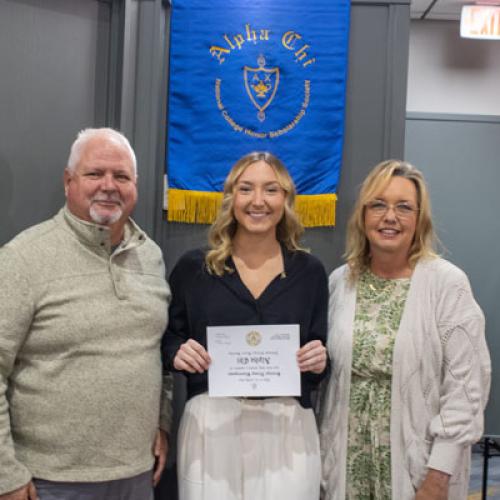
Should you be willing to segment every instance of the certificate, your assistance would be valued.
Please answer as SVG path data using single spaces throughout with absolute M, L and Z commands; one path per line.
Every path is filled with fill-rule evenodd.
M 209 397 L 248 397 L 297 396 L 301 395 L 300 374 L 296 357 L 300 344 L 300 331 L 298 323 L 285 325 L 261 325 L 239 326 L 207 327 L 207 346 L 211 361 L 208 372 Z

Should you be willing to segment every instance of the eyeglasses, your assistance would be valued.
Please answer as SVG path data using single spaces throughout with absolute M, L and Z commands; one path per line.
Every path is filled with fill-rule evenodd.
M 396 216 L 403 219 L 411 217 L 413 213 L 417 212 L 420 210 L 414 207 L 410 204 L 406 202 L 401 202 L 394 204 L 389 204 L 383 201 L 379 200 L 375 200 L 370 202 L 365 205 L 370 214 L 375 216 L 380 217 L 386 214 L 389 209 L 393 209 Z

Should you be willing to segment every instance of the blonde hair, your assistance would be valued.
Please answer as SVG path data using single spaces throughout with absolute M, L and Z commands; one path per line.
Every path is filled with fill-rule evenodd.
M 205 259 L 207 270 L 211 273 L 221 276 L 226 272 L 234 271 L 225 263 L 232 253 L 233 245 L 233 238 L 236 233 L 238 223 L 234 216 L 233 208 L 236 183 L 241 175 L 249 165 L 262 160 L 269 165 L 275 173 L 279 184 L 285 193 L 285 203 L 283 216 L 276 228 L 276 239 L 291 251 L 304 250 L 299 245 L 299 240 L 304 230 L 294 209 L 296 190 L 292 179 L 286 168 L 278 158 L 267 152 L 253 152 L 246 155 L 236 162 L 227 176 L 224 185 L 222 204 L 216 219 L 209 230 L 208 241 L 210 249 L 207 253 Z
M 370 259 L 370 247 L 365 230 L 365 208 L 367 203 L 371 201 L 387 187 L 393 177 L 402 177 L 411 181 L 415 186 L 417 194 L 418 212 L 414 238 L 409 250 L 408 257 L 409 265 L 413 268 L 420 258 L 437 256 L 434 249 L 436 239 L 432 222 L 430 200 L 426 184 L 422 173 L 410 164 L 399 160 L 386 160 L 375 166 L 367 176 L 362 185 L 347 227 L 346 250 L 344 257 L 350 269 L 350 278 L 353 282 L 357 280 L 361 273 L 369 267 Z

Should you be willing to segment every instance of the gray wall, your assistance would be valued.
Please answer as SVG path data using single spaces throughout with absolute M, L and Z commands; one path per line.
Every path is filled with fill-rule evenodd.
M 406 123 L 406 159 L 420 168 L 428 180 L 437 232 L 445 248 L 444 256 L 462 268 L 468 275 L 476 297 L 486 316 L 487 338 L 492 357 L 493 373 L 492 389 L 486 415 L 486 433 L 500 435 L 500 374 L 496 367 L 500 366 L 500 311 L 498 303 L 498 295 L 500 288 L 500 267 L 498 263 L 500 252 L 500 198 L 497 193 L 500 183 L 500 118 L 483 116 L 409 113 Z
M 0 0 L 0 195 L 0 246 L 24 228 L 52 216 L 64 202 L 62 177 L 70 146 L 77 132 L 84 127 L 109 125 L 123 130 L 135 146 L 140 167 L 139 178 L 139 202 L 134 215 L 152 235 L 156 216 L 160 217 L 156 188 L 164 164 L 157 152 L 163 141 L 159 131 L 160 123 L 164 118 L 162 75 L 165 69 L 164 58 L 165 16 L 160 0 Z
M 63 201 L 62 174 L 70 144 L 76 131 L 85 125 L 100 122 L 95 107 L 96 97 L 103 90 L 96 87 L 96 59 L 99 24 L 99 4 L 94 1 L 36 0 L 12 1 L 0 0 L 0 7 L 0 176 L 0 244 L 8 240 L 21 229 L 47 218 Z
M 168 34 L 170 6 L 161 0 L 0 0 L 0 149 L 0 245 L 21 230 L 52 215 L 63 204 L 62 174 L 71 141 L 78 130 L 85 126 L 106 124 L 123 130 L 130 139 L 137 153 L 139 168 L 139 200 L 134 217 L 158 242 L 164 250 L 167 267 L 171 269 L 182 252 L 205 243 L 206 227 L 165 222 L 162 212 L 164 159 L 165 155 Z M 305 243 L 322 259 L 328 271 L 340 264 L 343 251 L 346 219 L 356 195 L 356 189 L 370 168 L 383 158 L 403 156 L 409 25 L 409 0 L 365 1 L 353 0 L 352 6 L 343 169 L 338 194 L 337 228 L 307 230 Z M 173 486 L 168 477 L 161 490 L 171 494 Z M 177 414 L 181 403 L 176 402 Z

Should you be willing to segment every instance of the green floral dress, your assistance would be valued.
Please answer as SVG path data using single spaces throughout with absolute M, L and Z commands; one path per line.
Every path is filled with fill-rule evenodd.
M 357 287 L 357 298 L 354 325 L 347 461 L 346 496 L 347 500 L 391 500 L 390 420 L 392 359 L 394 343 L 410 284 L 410 278 L 396 279 L 382 279 L 367 271 L 360 276 Z

